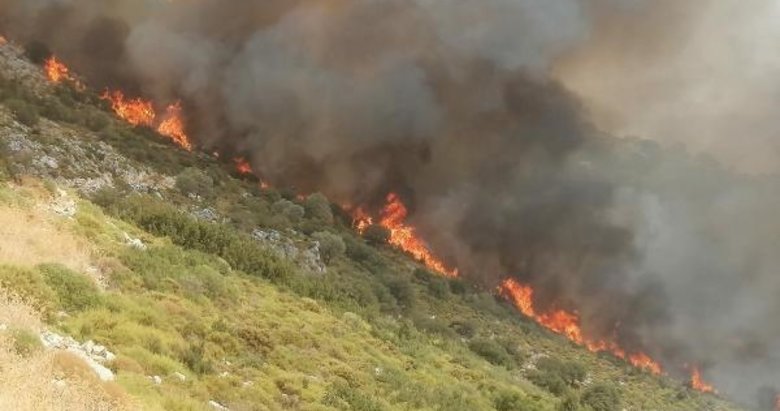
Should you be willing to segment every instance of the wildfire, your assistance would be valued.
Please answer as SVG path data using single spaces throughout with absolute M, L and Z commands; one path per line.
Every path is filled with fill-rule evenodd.
M 778 395 L 775 400 L 775 411 L 780 411 L 780 395 Z
M 703 380 L 700 370 L 696 367 L 692 367 L 691 372 L 691 387 L 696 390 L 706 393 L 711 393 L 716 394 L 717 392 L 713 386 Z
M 135 126 L 145 126 L 149 127 L 153 126 L 156 116 L 152 103 L 149 101 L 145 101 L 139 98 L 129 99 L 125 97 L 123 92 L 118 90 L 112 91 L 106 90 L 101 98 L 109 102 L 112 109 L 118 117 Z
M 75 85 L 77 89 L 82 90 L 85 86 L 72 75 L 69 68 L 65 64 L 58 60 L 55 56 L 52 56 L 46 60 L 44 64 L 44 71 L 49 81 L 55 84 L 59 84 L 65 81 L 68 81 Z
M 184 122 L 182 118 L 182 112 L 181 103 L 178 102 L 167 107 L 164 119 L 157 128 L 157 131 L 162 135 L 168 137 L 178 145 L 191 152 L 192 146 L 184 130 Z
M 240 175 L 248 175 L 254 173 L 250 164 L 246 159 L 242 157 L 238 157 L 233 160 L 236 166 L 236 169 Z
M 7 40 L 4 36 L 0 35 L 0 46 L 7 44 Z
M 646 370 L 654 374 L 661 374 L 663 370 L 660 364 L 642 352 L 628 354 L 613 341 L 591 340 L 585 337 L 580 326 L 580 319 L 577 312 L 570 312 L 560 309 L 542 313 L 537 312 L 533 301 L 534 291 L 530 286 L 524 285 L 511 278 L 506 278 L 499 287 L 499 293 L 510 300 L 520 312 L 531 318 L 539 324 L 553 332 L 564 336 L 575 343 L 584 346 L 592 352 L 609 352 L 617 357 L 627 361 L 636 367 Z
M 405 223 L 409 211 L 396 193 L 390 193 L 386 199 L 387 203 L 381 211 L 378 224 L 384 227 L 390 231 L 389 243 L 413 256 L 424 263 L 430 269 L 448 277 L 458 277 L 458 271 L 447 267 L 441 260 L 434 255 L 427 245 L 416 233 L 414 228 Z M 355 228 L 361 233 L 369 226 L 374 224 L 374 219 L 359 207 L 353 214 Z
M 110 103 L 112 109 L 117 116 L 134 126 L 142 126 L 154 128 L 156 123 L 156 129 L 158 133 L 170 139 L 179 146 L 191 152 L 193 147 L 191 142 L 185 131 L 183 116 L 183 112 L 180 101 L 169 105 L 161 121 L 157 123 L 157 114 L 151 101 L 149 101 L 139 98 L 127 98 L 122 91 L 117 90 L 111 91 L 107 91 L 100 97 Z

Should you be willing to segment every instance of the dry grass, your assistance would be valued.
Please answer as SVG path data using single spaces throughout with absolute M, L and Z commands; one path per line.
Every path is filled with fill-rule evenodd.
M 3 263 L 21 266 L 33 266 L 43 263 L 58 263 L 66 266 L 77 272 L 87 272 L 91 259 L 91 253 L 90 246 L 82 239 L 70 233 L 65 229 L 57 225 L 54 216 L 41 209 L 22 210 L 5 206 L 0 206 L 0 259 Z
M 62 351 L 40 350 L 24 356 L 17 353 L 10 333 L 0 332 L 0 410 L 35 411 L 84 410 L 127 410 L 136 408 L 125 392 L 117 384 L 101 382 L 88 366 L 78 356 Z M 30 307 L 17 298 L 10 297 L 0 289 L 0 322 L 12 328 L 30 330 L 37 333 L 41 327 L 40 316 Z

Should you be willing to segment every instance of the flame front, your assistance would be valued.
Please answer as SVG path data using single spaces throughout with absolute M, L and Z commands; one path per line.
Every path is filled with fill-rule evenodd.
M 58 60 L 55 56 L 52 56 L 46 60 L 44 64 L 44 71 L 46 76 L 49 81 L 55 84 L 59 84 L 69 80 L 78 90 L 82 90 L 86 87 L 70 73 L 70 69 L 65 64 Z
M 390 231 L 389 243 L 394 246 L 410 254 L 423 263 L 430 269 L 447 277 L 458 277 L 458 271 L 447 267 L 443 261 L 436 257 L 425 242 L 418 236 L 413 227 L 405 223 L 408 215 L 408 210 L 396 193 L 390 193 L 386 199 L 387 203 L 380 213 L 378 224 Z M 361 234 L 366 228 L 374 223 L 374 219 L 363 210 L 359 208 L 353 212 L 354 225 Z
M 711 393 L 716 394 L 717 392 L 713 386 L 703 380 L 700 370 L 696 367 L 691 368 L 691 387 L 696 390 L 702 392 L 707 393 Z
M 126 98 L 123 92 L 116 90 L 114 91 L 105 91 L 101 98 L 109 102 L 113 111 L 120 118 L 134 126 L 141 126 L 152 127 L 155 121 L 156 115 L 155 111 L 151 102 L 136 98 L 130 99 Z
M 175 143 L 186 150 L 191 151 L 192 149 L 192 145 L 184 130 L 184 122 L 182 116 L 181 102 L 178 102 L 167 107 L 164 119 L 157 128 L 157 131 L 162 135 L 170 138 Z
M 539 324 L 553 332 L 564 336 L 576 344 L 584 346 L 592 352 L 609 352 L 617 357 L 627 361 L 636 367 L 646 370 L 654 374 L 661 374 L 663 370 L 660 364 L 644 353 L 639 352 L 628 354 L 613 341 L 595 340 L 588 339 L 583 334 L 578 313 L 559 309 L 543 313 L 539 313 L 535 307 L 534 300 L 534 291 L 532 287 L 522 284 L 511 278 L 507 278 L 499 285 L 499 293 L 512 302 L 520 312 L 531 318 Z

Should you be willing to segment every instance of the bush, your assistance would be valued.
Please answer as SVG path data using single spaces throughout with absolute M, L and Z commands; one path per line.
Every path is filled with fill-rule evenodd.
M 582 395 L 581 401 L 583 405 L 587 406 L 596 411 L 619 411 L 621 402 L 619 393 L 614 387 L 604 384 L 598 384 L 588 388 Z
M 495 365 L 510 366 L 514 364 L 511 357 L 504 347 L 491 339 L 480 338 L 472 340 L 469 344 L 469 349 L 473 352 L 487 360 L 489 362 Z
M 536 366 L 539 371 L 554 374 L 560 377 L 568 385 L 573 386 L 584 380 L 586 376 L 586 370 L 581 364 L 571 361 L 562 361 L 558 359 L 550 357 L 541 358 L 537 363 Z
M 66 267 L 54 264 L 48 265 L 38 266 L 45 282 L 56 293 L 59 307 L 67 311 L 80 311 L 96 307 L 101 304 L 101 298 L 98 290 L 93 281 L 81 274 L 72 271 Z
M 17 99 L 13 99 L 6 102 L 7 107 L 9 108 L 19 122 L 27 126 L 32 127 L 38 124 L 39 120 L 39 115 L 37 109 L 32 105 L 22 100 Z
M 568 393 L 561 401 L 557 408 L 558 411 L 577 411 L 581 410 L 580 402 L 576 394 L 572 393 Z
M 194 194 L 207 198 L 212 197 L 214 192 L 214 184 L 212 178 L 199 170 L 191 167 L 181 172 L 176 178 L 176 188 L 185 195 Z
M 376 245 L 380 245 L 387 244 L 390 238 L 391 234 L 390 230 L 380 225 L 376 224 L 372 224 L 365 229 L 362 234 L 363 238 L 367 240 L 371 244 Z
M 405 309 L 410 309 L 414 307 L 417 297 L 414 287 L 405 279 L 395 278 L 386 283 L 388 289 L 397 302 L 399 306 Z
M 455 321 L 450 325 L 455 331 L 459 335 L 466 338 L 473 338 L 477 333 L 479 327 L 476 321 L 470 320 L 466 320 L 464 321 Z
M 303 218 L 305 214 L 304 208 L 288 200 L 283 199 L 274 203 L 272 207 L 273 211 L 284 216 L 288 221 L 294 224 L 300 222 Z
M 51 301 L 56 299 L 54 292 L 47 285 L 38 271 L 14 267 L 12 266 L 0 265 L 0 287 L 13 292 L 26 301 L 46 311 L 51 308 Z
M 12 329 L 10 332 L 12 338 L 14 351 L 20 356 L 27 357 L 39 350 L 43 347 L 40 339 L 36 332 L 26 329 Z
M 565 394 L 568 390 L 568 387 L 566 383 L 561 377 L 556 374 L 547 372 L 538 371 L 534 371 L 528 374 L 528 379 L 536 385 L 547 390 L 551 393 L 558 396 Z
M 308 218 L 327 224 L 331 224 L 333 221 L 333 215 L 329 200 L 321 193 L 316 193 L 307 197 L 307 198 L 304 204 L 305 213 Z
M 541 409 L 535 402 L 531 402 L 518 392 L 510 391 L 502 391 L 494 400 L 494 408 L 498 411 L 533 411 Z
M 346 246 L 343 239 L 338 235 L 328 232 L 318 232 L 311 235 L 314 240 L 318 241 L 319 245 L 320 255 L 323 261 L 327 264 L 335 258 L 344 254 L 346 250 Z

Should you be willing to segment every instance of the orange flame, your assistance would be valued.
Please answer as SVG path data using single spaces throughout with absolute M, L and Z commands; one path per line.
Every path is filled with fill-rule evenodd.
M 511 278 L 507 278 L 499 285 L 499 293 L 509 299 L 521 313 L 531 318 L 539 324 L 555 333 L 563 335 L 576 344 L 584 346 L 592 352 L 610 352 L 617 357 L 627 361 L 636 367 L 646 370 L 654 374 L 662 374 L 662 368 L 659 363 L 655 361 L 647 355 L 641 352 L 628 354 L 615 343 L 611 341 L 591 340 L 585 337 L 581 328 L 579 314 L 559 309 L 544 313 L 538 313 L 534 305 L 534 290 L 530 286 L 524 285 Z
M 59 61 L 57 59 L 54 55 L 45 61 L 44 68 L 47 77 L 52 83 L 58 84 L 67 79 L 71 78 L 68 67 Z
M 7 44 L 7 40 L 4 36 L 0 35 L 0 46 Z
M 426 267 L 447 277 L 458 277 L 458 269 L 450 269 L 444 263 L 434 255 L 427 245 L 416 233 L 414 228 L 405 223 L 409 211 L 396 193 L 390 193 L 386 199 L 387 203 L 381 212 L 378 224 L 384 227 L 390 231 L 389 243 L 394 246 L 410 254 L 420 261 L 424 263 Z M 374 219 L 363 210 L 359 208 L 353 212 L 354 225 L 361 234 L 366 228 L 374 223 Z
M 236 166 L 236 169 L 240 175 L 249 175 L 254 173 L 250 164 L 246 159 L 242 157 L 238 157 L 233 160 Z
M 182 118 L 182 113 L 181 102 L 176 103 L 168 106 L 166 110 L 166 114 L 163 120 L 158 127 L 157 130 L 161 135 L 168 137 L 175 143 L 188 151 L 192 151 L 192 145 L 184 130 L 184 122 Z
M 48 80 L 55 84 L 59 84 L 63 82 L 68 81 L 75 85 L 77 89 L 82 90 L 86 87 L 70 73 L 70 69 L 65 64 L 58 60 L 55 56 L 52 56 L 46 60 L 44 64 L 44 71 Z
M 118 117 L 135 126 L 155 127 L 157 116 L 151 101 L 144 100 L 140 98 L 126 98 L 123 92 L 118 90 L 111 91 L 107 91 L 100 97 L 110 103 L 112 109 Z M 184 129 L 183 113 L 181 103 L 177 102 L 168 106 L 161 122 L 157 125 L 156 129 L 158 133 L 170 139 L 179 146 L 189 151 L 192 151 L 193 146 Z
M 717 392 L 713 386 L 703 380 L 700 370 L 696 367 L 691 368 L 691 387 L 696 390 L 706 393 L 711 393 L 716 394 Z
M 151 102 L 143 100 L 139 98 L 130 99 L 126 99 L 123 92 L 117 90 L 111 91 L 106 90 L 101 98 L 107 101 L 111 104 L 112 109 L 118 117 L 135 126 L 144 126 L 149 127 L 153 126 L 156 116 L 154 109 Z

